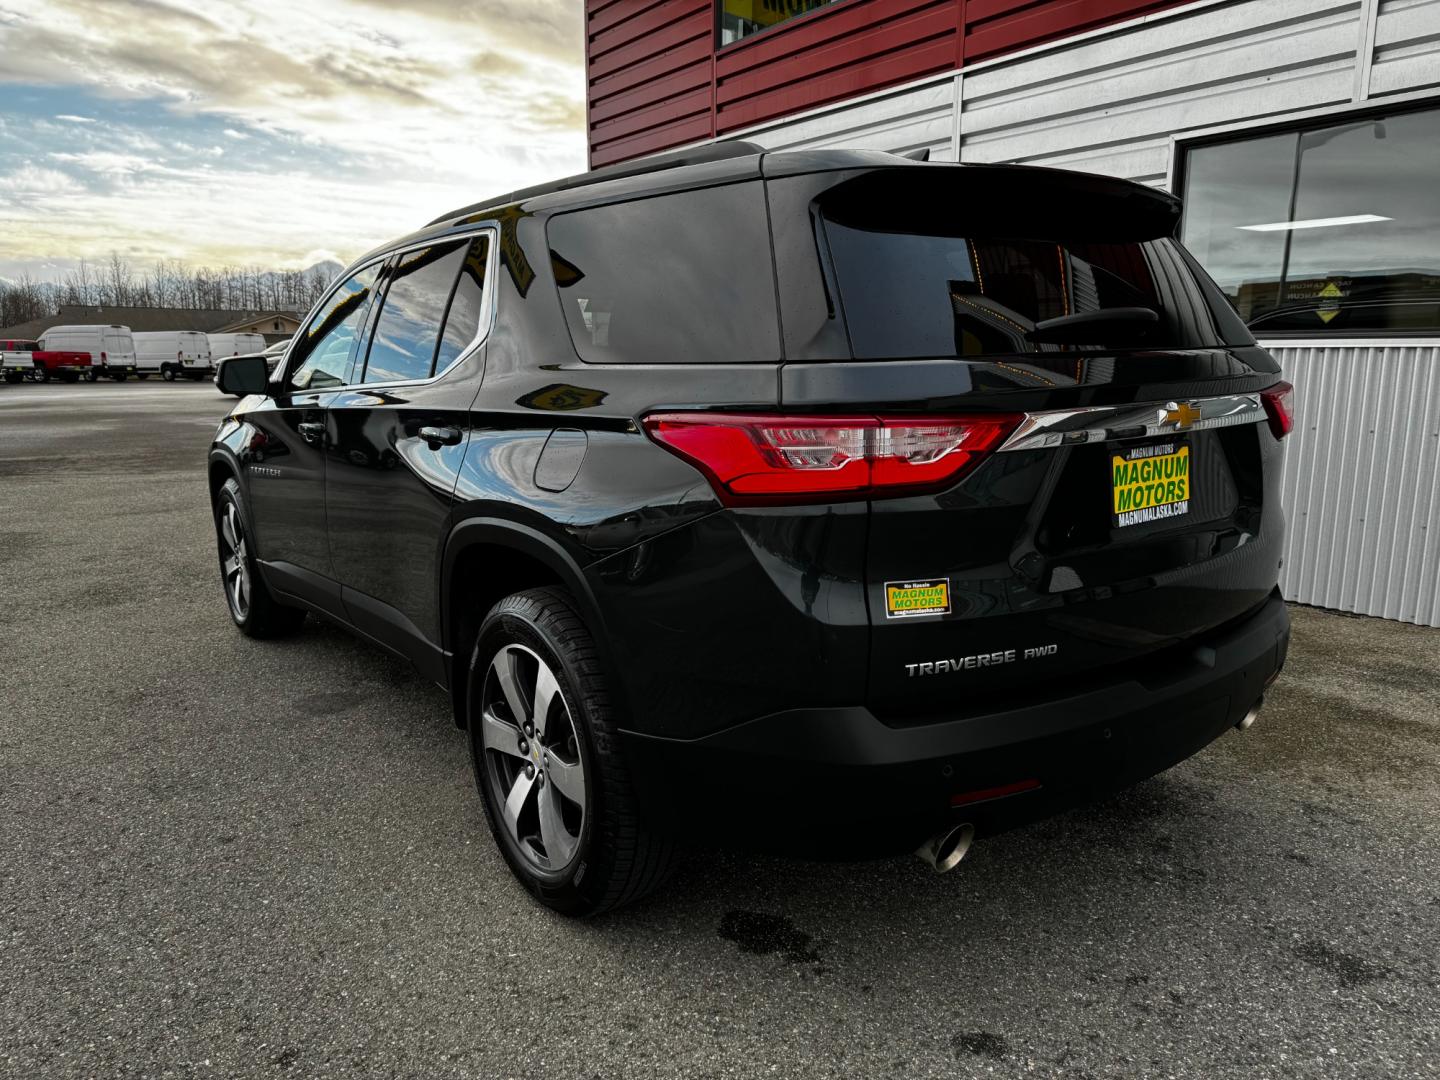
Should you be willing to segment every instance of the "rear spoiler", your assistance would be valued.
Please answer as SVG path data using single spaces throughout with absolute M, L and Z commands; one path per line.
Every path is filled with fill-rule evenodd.
M 888 222 L 920 232 L 940 230 L 972 235 L 1002 235 L 1019 239 L 1087 241 L 1140 241 L 1176 235 L 1183 203 L 1170 193 L 1127 180 L 1081 172 L 1032 166 L 923 162 L 887 153 L 854 154 L 851 167 L 837 169 L 834 156 L 818 152 L 767 153 L 762 164 L 767 180 L 820 172 L 844 172 L 845 176 L 818 197 L 824 216 L 838 222 L 872 220 L 879 209 Z

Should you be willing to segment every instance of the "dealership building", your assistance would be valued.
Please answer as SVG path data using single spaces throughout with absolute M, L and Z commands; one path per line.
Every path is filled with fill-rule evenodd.
M 587 135 L 591 167 L 718 140 L 744 139 L 775 150 L 853 147 L 912 153 L 963 163 L 1018 163 L 1104 173 L 1168 189 L 1186 200 L 1181 235 L 1297 387 L 1297 427 L 1288 444 L 1284 483 L 1290 531 L 1281 582 L 1286 596 L 1299 602 L 1430 625 L 1440 622 L 1440 0 L 1200 0 L 1188 3 L 1098 0 L 587 0 Z

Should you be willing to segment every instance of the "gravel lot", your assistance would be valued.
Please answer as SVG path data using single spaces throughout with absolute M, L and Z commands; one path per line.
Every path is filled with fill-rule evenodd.
M 252 643 L 231 628 L 220 593 L 203 474 L 204 448 L 227 403 L 208 385 L 148 383 L 0 387 L 0 1073 L 6 1076 L 591 1077 L 1410 1077 L 1440 1074 L 1440 631 L 1296 608 L 1290 665 L 1253 731 L 1228 735 L 1199 757 L 1111 801 L 978 845 L 961 869 L 942 878 L 915 860 L 832 866 L 698 851 L 653 901 L 583 925 L 547 914 L 514 885 L 484 828 L 464 745 L 442 694 L 399 663 L 318 622 L 287 643 Z

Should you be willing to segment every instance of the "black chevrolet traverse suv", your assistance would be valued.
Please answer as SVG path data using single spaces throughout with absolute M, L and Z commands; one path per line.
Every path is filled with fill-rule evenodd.
M 317 612 L 407 660 L 452 696 L 494 837 L 514 873 L 547 906 L 579 915 L 635 899 L 662 878 L 677 839 L 734 840 L 814 857 L 861 857 L 917 848 L 941 869 L 958 862 L 970 841 L 1163 771 L 1252 717 L 1285 660 L 1289 624 L 1276 585 L 1284 529 L 1278 490 L 1291 389 L 1175 235 L 1180 205 L 1164 192 L 1098 176 L 1022 167 L 928 163 L 870 151 L 774 152 L 731 143 L 607 169 L 465 207 L 357 261 L 315 308 L 272 377 L 260 357 L 226 360 L 216 382 L 244 398 L 220 426 L 208 459 L 223 582 L 233 621 L 252 637 L 283 635 Z

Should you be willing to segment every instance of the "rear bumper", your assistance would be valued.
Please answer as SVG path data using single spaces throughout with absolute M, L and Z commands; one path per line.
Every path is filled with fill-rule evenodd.
M 680 741 L 622 731 L 636 787 L 650 821 L 691 835 L 817 857 L 854 857 L 908 850 L 948 823 L 971 822 L 981 835 L 1014 827 L 1138 782 L 1191 756 L 1242 720 L 1283 665 L 1289 641 L 1289 618 L 1277 594 L 1245 621 L 1195 643 L 1189 664 L 1167 670 L 1162 684 L 1130 680 L 1022 709 L 890 726 L 863 707 L 788 710 L 756 719 L 703 738 Z

